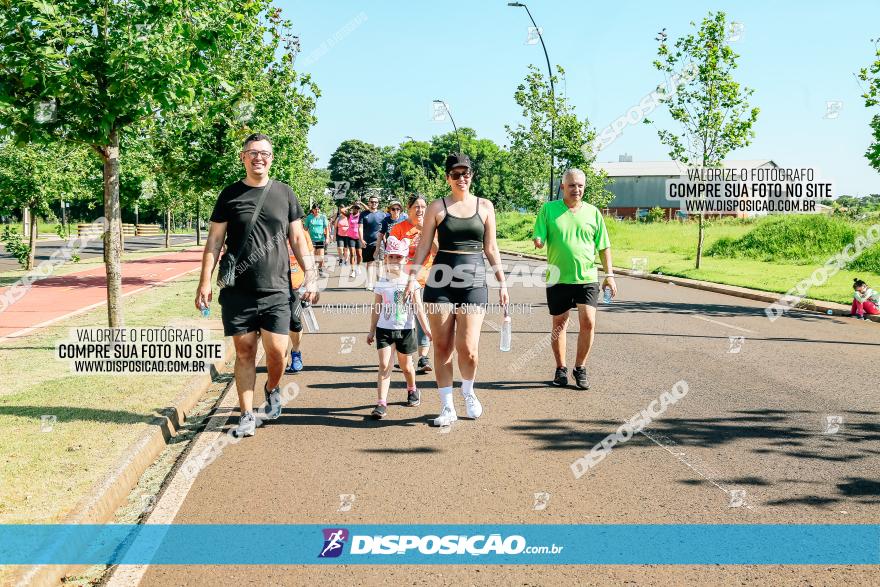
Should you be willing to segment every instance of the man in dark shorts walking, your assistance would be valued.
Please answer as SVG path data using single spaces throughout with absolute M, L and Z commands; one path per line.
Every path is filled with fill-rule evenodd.
M 306 291 L 302 298 L 312 303 L 318 299 L 315 272 L 301 220 L 303 212 L 290 187 L 269 177 L 273 154 L 272 144 L 266 135 L 252 134 L 245 140 L 240 156 L 247 173 L 246 178 L 227 187 L 220 193 L 210 219 L 211 223 L 203 255 L 200 281 L 195 300 L 196 308 L 208 307 L 212 299 L 211 276 L 225 241 L 227 253 L 236 255 L 234 284 L 222 287 L 219 297 L 225 336 L 232 336 L 236 352 L 235 375 L 241 413 L 239 424 L 232 432 L 238 437 L 254 435 L 257 422 L 253 409 L 257 347 L 261 339 L 265 353 L 268 375 L 265 389 L 267 406 L 260 419 L 276 419 L 282 411 L 280 381 L 285 364 L 288 333 L 291 323 L 289 260 L 285 241 L 289 242 L 297 260 L 304 269 Z
M 544 203 L 537 217 L 533 234 L 535 248 L 547 247 L 548 279 L 547 302 L 553 325 L 551 344 L 556 363 L 553 385 L 564 386 L 568 384 L 568 371 L 566 365 L 566 333 L 570 310 L 577 308 L 580 328 L 573 376 L 576 384 L 580 389 L 590 389 L 585 365 L 594 339 L 596 311 L 600 289 L 595 261 L 596 251 L 600 253 L 603 267 L 606 275 L 601 288 L 609 287 L 614 297 L 617 292 L 611 257 L 610 242 L 601 212 L 594 206 L 583 201 L 585 178 L 584 171 L 575 168 L 567 170 L 562 179 L 563 199 Z
M 379 233 L 386 215 L 384 211 L 378 210 L 379 200 L 377 196 L 370 196 L 367 203 L 367 210 L 361 213 L 359 220 L 359 233 L 360 243 L 363 250 L 363 259 L 367 269 L 367 281 L 366 288 L 371 291 L 377 279 L 377 249 Z

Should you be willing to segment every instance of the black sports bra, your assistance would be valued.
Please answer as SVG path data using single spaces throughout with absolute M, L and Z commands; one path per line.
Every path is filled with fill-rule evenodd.
M 443 204 L 446 211 L 445 217 L 437 227 L 438 249 L 442 251 L 447 251 L 467 253 L 478 253 L 483 251 L 483 243 L 485 228 L 482 219 L 479 214 L 479 197 L 477 197 L 477 204 L 475 214 L 469 218 L 460 218 L 450 214 L 443 197 Z

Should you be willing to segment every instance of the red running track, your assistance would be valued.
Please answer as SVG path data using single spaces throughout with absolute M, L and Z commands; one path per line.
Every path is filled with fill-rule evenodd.
M 8 303 L 14 297 L 7 295 L 14 286 L 0 288 L 0 341 L 24 336 L 50 324 L 75 314 L 106 304 L 106 276 L 103 264 L 90 269 L 62 276 L 50 277 L 35 281 L 28 291 L 16 301 Z M 139 260 L 123 262 L 122 267 L 122 295 L 129 295 L 174 279 L 200 268 L 202 248 L 193 248 L 177 252 L 164 254 Z

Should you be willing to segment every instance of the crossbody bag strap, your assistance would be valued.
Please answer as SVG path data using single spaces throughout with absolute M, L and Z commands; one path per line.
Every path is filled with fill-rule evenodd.
M 245 249 L 248 243 L 257 219 L 260 213 L 267 195 L 273 184 L 273 180 L 270 179 L 261 191 L 255 210 L 247 226 L 243 237 L 241 246 L 238 252 L 238 258 L 241 259 L 241 254 Z

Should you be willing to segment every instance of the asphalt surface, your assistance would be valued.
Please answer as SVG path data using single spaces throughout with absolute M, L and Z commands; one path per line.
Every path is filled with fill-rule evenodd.
M 133 252 L 155 248 L 161 248 L 165 246 L 164 234 L 159 236 L 126 237 L 124 243 L 124 252 Z M 45 241 L 37 241 L 35 265 L 42 261 L 50 259 L 52 254 L 66 245 L 67 241 L 57 240 L 49 240 Z M 79 257 L 83 259 L 103 256 L 103 241 L 95 238 L 78 252 Z M 0 245 L 0 271 L 6 271 L 20 269 L 19 262 Z M 169 237 L 173 246 L 196 240 L 195 234 L 189 235 L 174 234 Z
M 878 523 L 880 519 L 880 396 L 878 390 L 879 325 L 808 313 L 794 313 L 771 323 L 759 302 L 621 276 L 619 298 L 610 306 L 600 305 L 595 345 L 588 364 L 592 389 L 548 387 L 554 366 L 550 348 L 539 344 L 551 328 L 542 288 L 516 286 L 510 291 L 513 303 L 531 304 L 532 315 L 513 315 L 513 351 L 499 352 L 498 315 L 488 315 L 483 328 L 476 388 L 486 411 L 478 421 L 459 420 L 445 433 L 428 424 L 440 408 L 432 375 L 419 377 L 423 405 L 407 409 L 402 374 L 394 372 L 388 418 L 377 423 L 367 417 L 375 402 L 376 350 L 365 343 L 370 317 L 328 313 L 330 303 L 370 303 L 372 294 L 356 287 L 325 290 L 317 314 L 321 331 L 304 337 L 305 372 L 281 380 L 298 382 L 302 391 L 279 419 L 258 430 L 256 436 L 232 446 L 197 476 L 187 494 L 170 497 L 174 523 L 373 524 L 521 523 L 536 524 L 629 523 Z M 231 581 L 257 585 L 426 584 L 658 584 L 876 584 L 877 567 L 783 566 L 385 566 L 154 566 L 145 570 L 140 585 L 201 585 Z M 687 382 L 689 393 L 641 433 L 617 447 L 593 470 L 576 480 L 569 465 L 681 379 Z M 223 430 L 237 420 L 237 410 L 217 410 L 217 426 L 231 415 Z M 577 335 L 575 321 L 567 335 L 570 367 Z M 340 495 L 355 495 L 350 511 L 340 512 Z M 546 509 L 535 509 L 535 493 L 549 493 Z M 459 390 L 455 389 L 459 415 L 465 413 Z M 531 269 L 541 263 L 519 260 Z

